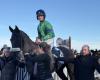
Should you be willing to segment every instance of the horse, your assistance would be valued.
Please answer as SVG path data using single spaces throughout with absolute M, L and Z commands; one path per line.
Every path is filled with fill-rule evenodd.
M 15 29 L 11 28 L 11 26 L 9 26 L 9 29 L 12 34 L 12 35 L 10 40 L 12 45 L 12 48 L 20 48 L 23 54 L 23 56 L 27 53 L 33 52 L 32 51 L 35 46 L 34 47 L 34 42 L 31 40 L 27 34 L 20 30 L 19 29 L 15 24 Z M 30 78 L 29 74 L 28 74 L 27 70 L 30 70 L 28 69 L 29 67 L 28 68 L 26 67 L 24 68 L 18 68 L 18 71 L 16 77 L 17 75 L 16 80 L 26 80 Z M 31 66 L 32 66 L 32 65 L 31 64 Z M 19 78 L 19 76 L 20 76 L 20 77 Z
M 10 40 L 13 48 L 19 48 L 24 52 L 22 53 L 27 53 L 31 51 L 34 45 L 34 43 L 29 37 L 26 33 L 20 30 L 19 29 L 16 25 L 15 27 L 17 28 L 13 29 L 9 26 L 9 30 L 11 31 L 12 35 Z
M 63 80 L 68 80 L 68 76 L 70 79 L 70 80 L 74 80 L 74 65 L 72 63 L 68 63 L 64 62 L 63 64 L 63 61 L 59 62 L 59 59 L 56 63 L 55 61 L 56 65 L 55 63 L 55 70 L 58 76 Z M 56 55 L 56 56 L 60 58 L 61 57 L 63 57 L 67 60 L 73 59 L 74 57 L 74 53 L 73 55 L 72 50 L 69 49 L 64 46 L 60 46 L 56 47 L 53 47 L 59 49 L 57 51 L 52 49 L 52 53 Z M 67 74 L 65 75 L 63 71 L 66 66 L 67 70 Z M 67 75 L 67 76 L 66 77 L 66 75 Z
M 15 25 L 15 29 L 13 29 L 9 26 L 9 29 L 11 32 L 12 33 L 11 39 L 10 40 L 11 40 L 12 47 L 18 47 L 18 48 L 21 48 L 22 51 L 23 51 L 23 54 L 28 53 L 28 52 L 31 52 L 34 46 L 35 47 L 34 42 L 30 39 L 30 37 L 24 32 L 21 30 Z M 61 79 L 63 78 L 63 76 L 65 76 L 63 72 L 63 69 L 65 67 L 65 64 L 62 65 L 61 67 L 63 68 L 58 68 L 61 69 L 61 70 L 56 70 L 56 72 L 59 74 L 61 72 L 63 76 L 60 76 Z M 73 76 L 70 76 L 70 75 L 73 75 L 73 73 L 72 73 L 72 67 L 70 65 L 67 65 L 68 67 L 67 67 L 68 68 L 68 73 L 71 74 L 68 76 L 73 77 Z M 56 66 L 55 64 L 54 66 Z M 58 65 L 59 66 L 59 65 Z M 62 71 L 61 70 L 62 70 Z M 67 80 L 67 79 L 66 79 Z M 74 79 L 73 80 L 74 80 Z

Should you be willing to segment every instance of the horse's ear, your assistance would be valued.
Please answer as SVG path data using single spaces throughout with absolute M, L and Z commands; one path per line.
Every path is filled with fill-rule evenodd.
M 9 28 L 9 29 L 12 33 L 14 31 L 13 28 L 12 29 L 10 25 Z
M 18 27 L 17 26 L 16 24 L 15 27 L 15 31 L 19 32 L 20 31 Z

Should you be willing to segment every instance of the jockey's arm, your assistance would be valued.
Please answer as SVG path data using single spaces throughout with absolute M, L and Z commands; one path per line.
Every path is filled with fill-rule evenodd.
M 42 42 L 42 38 L 46 36 L 45 35 L 44 31 L 41 31 L 41 35 L 38 31 L 38 35 L 37 39 L 40 39 Z
M 44 40 L 45 41 L 52 38 L 54 35 L 54 33 L 52 25 L 49 23 L 46 25 L 46 30 L 47 34 L 45 35 Z
M 40 38 L 36 37 L 35 43 L 36 42 L 37 43 L 41 43 L 42 42 Z

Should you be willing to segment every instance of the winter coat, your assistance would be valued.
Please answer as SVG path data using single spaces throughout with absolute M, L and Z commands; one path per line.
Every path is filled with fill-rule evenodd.
M 50 58 L 48 54 L 46 53 L 44 54 L 37 55 L 29 56 L 31 55 L 27 56 L 26 57 L 26 62 L 28 59 L 32 59 L 30 60 L 32 61 L 34 65 L 34 69 L 33 73 L 34 77 L 33 79 L 38 80 L 46 80 L 50 78 L 52 78 L 52 76 L 50 68 Z M 35 65 L 36 63 L 37 65 L 38 66 Z M 33 70 L 32 68 L 31 70 Z
M 100 64 L 98 62 L 99 59 L 98 58 L 91 55 L 84 56 L 80 55 L 82 56 L 78 56 L 74 61 L 75 69 L 74 67 L 75 71 L 74 70 L 75 74 L 75 80 L 95 80 L 94 77 L 94 73 L 96 69 L 100 74 Z

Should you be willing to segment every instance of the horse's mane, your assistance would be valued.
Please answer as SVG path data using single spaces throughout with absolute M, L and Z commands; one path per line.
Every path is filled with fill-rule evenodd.
M 28 40 L 32 41 L 30 38 L 24 31 L 20 30 L 20 31 L 22 38 L 26 39 L 24 40 L 30 41 Z
M 20 30 L 20 34 L 23 40 L 22 44 L 24 44 L 22 48 L 23 52 L 27 53 L 28 52 L 32 50 L 34 43 L 26 33 Z

